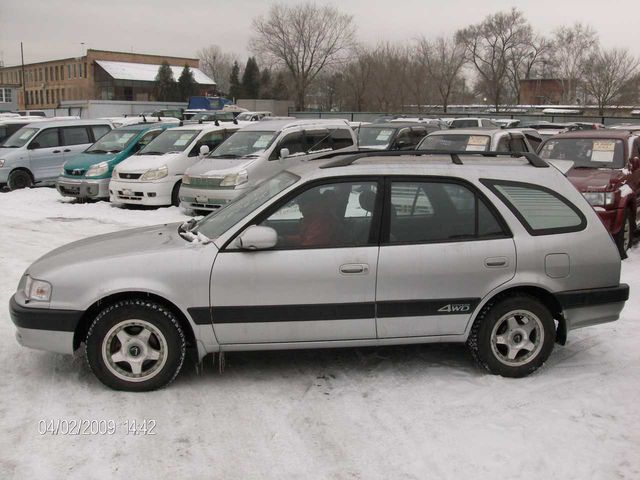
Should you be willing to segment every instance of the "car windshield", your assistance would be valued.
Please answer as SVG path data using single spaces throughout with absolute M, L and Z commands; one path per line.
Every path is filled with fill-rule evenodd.
M 277 132 L 271 131 L 238 131 L 220 145 L 211 156 L 211 158 L 238 158 L 250 156 L 256 156 L 267 149 L 276 137 Z
M 13 148 L 18 148 L 23 146 L 40 130 L 36 128 L 25 128 L 20 129 L 8 138 L 5 141 L 2 145 L 2 147 Z
M 471 119 L 461 119 L 457 120 L 454 120 L 450 122 L 451 129 L 452 128 L 467 128 L 478 127 L 479 124 L 477 120 Z
M 453 134 L 448 135 L 427 135 L 417 148 L 420 150 L 443 150 L 466 151 L 489 151 L 491 136 L 483 135 Z
M 200 132 L 200 130 L 176 130 L 167 130 L 160 134 L 143 149 L 139 153 L 139 155 L 160 155 L 171 152 L 183 152 Z
M 233 121 L 235 116 L 230 112 L 202 112 L 194 115 L 191 119 L 193 121 L 201 121 L 205 122 L 218 120 L 219 121 Z
M 196 232 L 200 232 L 210 239 L 215 239 L 221 235 L 251 213 L 256 209 L 284 190 L 298 181 L 300 178 L 288 172 L 282 172 L 261 183 L 221 209 L 207 216 L 196 224 L 192 231 Z
M 87 153 L 99 154 L 114 153 L 120 152 L 130 145 L 138 135 L 139 131 L 113 130 L 112 131 L 103 136 L 102 138 L 86 150 Z
M 385 126 L 374 127 L 366 126 L 358 128 L 358 143 L 360 148 L 367 148 L 384 149 L 389 145 L 396 129 L 391 127 Z
M 574 162 L 574 167 L 583 168 L 622 168 L 624 164 L 624 148 L 622 140 L 612 139 L 582 138 L 559 138 L 548 140 L 544 145 L 538 155 L 543 159 L 556 160 L 570 160 Z

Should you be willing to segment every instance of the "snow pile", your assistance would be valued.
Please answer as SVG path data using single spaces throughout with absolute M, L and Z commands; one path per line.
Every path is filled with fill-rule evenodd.
M 222 376 L 208 360 L 199 376 L 190 364 L 168 389 L 143 395 L 109 391 L 93 377 L 81 356 L 73 357 L 20 348 L 6 307 L 21 274 L 32 261 L 55 247 L 88 236 L 131 227 L 187 220 L 176 207 L 149 211 L 112 208 L 108 203 L 74 204 L 62 200 L 54 190 L 43 188 L 0 194 L 0 414 L 3 422 L 0 438 L 0 478 L 164 478 L 170 475 L 176 478 L 435 479 L 545 478 L 580 479 L 640 478 L 640 252 L 633 251 L 623 265 L 623 280 L 631 285 L 632 296 L 619 322 L 571 332 L 567 347 L 557 347 L 545 367 L 529 378 L 513 380 L 488 375 L 476 368 L 462 345 L 431 345 L 386 348 L 230 353 Z M 39 435 L 39 420 L 115 420 L 120 427 L 114 435 Z M 156 420 L 155 435 L 126 435 L 124 421 Z

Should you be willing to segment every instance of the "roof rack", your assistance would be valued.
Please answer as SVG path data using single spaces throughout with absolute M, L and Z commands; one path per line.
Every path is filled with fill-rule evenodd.
M 527 152 L 508 152 L 486 151 L 481 152 L 467 151 L 433 150 L 406 150 L 404 151 L 357 151 L 352 154 L 346 153 L 333 152 L 316 158 L 316 160 L 330 158 L 344 155 L 344 157 L 319 167 L 323 169 L 350 165 L 359 159 L 373 157 L 389 157 L 412 156 L 443 155 L 450 156 L 452 163 L 458 165 L 463 165 L 460 155 L 468 155 L 488 157 L 506 156 L 514 158 L 524 157 L 531 165 L 537 168 L 548 168 L 549 164 L 533 153 Z

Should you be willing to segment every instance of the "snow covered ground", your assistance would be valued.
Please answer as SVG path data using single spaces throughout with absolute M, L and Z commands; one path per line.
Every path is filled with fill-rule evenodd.
M 476 368 L 464 346 L 434 345 L 391 348 L 239 353 L 227 355 L 227 369 L 222 376 L 208 363 L 199 375 L 190 364 L 168 389 L 143 395 L 109 391 L 92 376 L 82 356 L 65 356 L 22 348 L 16 343 L 7 305 L 25 268 L 44 253 L 67 242 L 105 232 L 185 218 L 176 207 L 156 210 L 121 210 L 106 203 L 74 204 L 62 201 L 54 189 L 42 188 L 0 194 L 0 478 L 166 478 L 253 479 L 262 478 L 323 479 L 630 479 L 640 479 L 640 248 L 623 263 L 623 280 L 631 285 L 631 298 L 619 322 L 572 332 L 566 347 L 557 347 L 543 369 L 528 378 L 515 380 L 491 376 Z M 113 435 L 39 435 L 39 420 L 73 420 L 156 421 L 155 435 L 127 435 L 122 427 Z

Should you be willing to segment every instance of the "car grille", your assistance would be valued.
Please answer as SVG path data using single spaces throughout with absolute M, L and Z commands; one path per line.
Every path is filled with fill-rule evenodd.
M 124 179 L 138 179 L 143 175 L 140 173 L 125 173 L 119 172 L 118 174 L 119 178 Z
M 85 174 L 86 170 L 84 169 L 65 169 L 65 174 L 71 176 L 82 176 Z
M 222 180 L 222 178 L 206 177 L 190 177 L 189 185 L 196 187 L 203 187 L 207 188 L 215 187 L 219 187 Z

